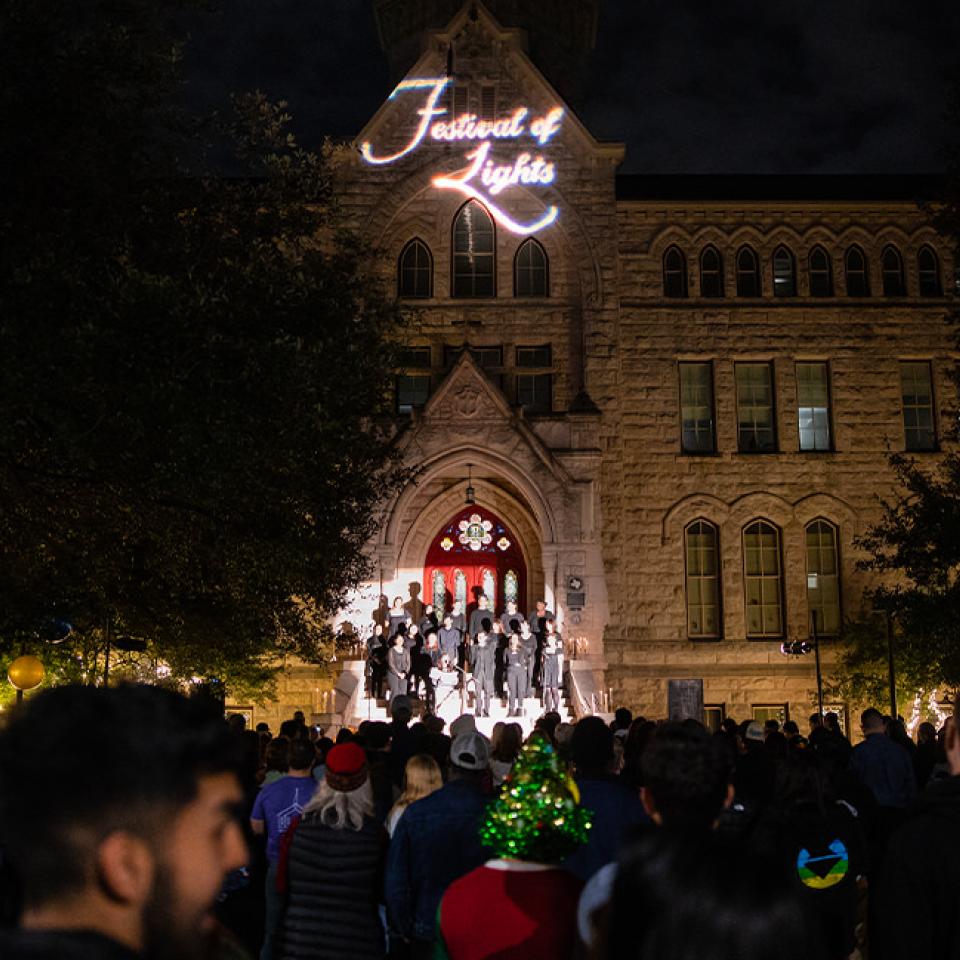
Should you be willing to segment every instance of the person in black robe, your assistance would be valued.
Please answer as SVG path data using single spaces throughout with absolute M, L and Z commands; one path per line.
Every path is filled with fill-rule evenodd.
M 494 635 L 488 631 L 489 627 L 489 620 L 484 620 L 488 625 L 488 629 L 481 629 L 471 649 L 473 674 L 475 685 L 475 712 L 477 716 L 490 717 L 490 701 L 494 691 L 494 676 L 496 661 L 496 643 Z
M 387 678 L 391 699 L 406 693 L 410 669 L 410 654 L 404 646 L 404 636 L 399 633 L 393 640 L 393 644 L 387 655 Z
M 542 652 L 542 682 L 543 708 L 545 712 L 554 711 L 559 711 L 560 701 L 559 693 L 562 677 L 563 654 L 559 636 L 555 633 L 547 633 L 545 637 Z
M 525 621 L 520 626 L 520 640 L 527 662 L 527 676 L 525 697 L 533 696 L 534 684 L 534 674 L 537 663 L 538 647 L 537 636 L 531 631 L 529 623 Z
M 470 638 L 476 639 L 483 628 L 482 626 L 484 619 L 492 623 L 495 618 L 493 613 L 489 608 L 489 602 L 487 598 L 484 594 L 480 594 L 478 598 L 478 607 L 471 612 L 469 622 L 468 634 Z M 486 630 L 488 633 L 490 629 L 489 625 Z
M 526 690 L 527 678 L 527 665 L 525 652 L 522 647 L 519 634 L 513 634 L 510 638 L 508 647 L 504 657 L 507 680 L 509 701 L 509 716 L 518 717 L 522 715 L 522 705 Z
M 387 649 L 385 644 L 382 625 L 377 624 L 372 635 L 367 642 L 367 668 L 368 696 L 374 699 L 381 699 L 383 695 L 383 687 L 386 671 L 386 659 Z
M 397 596 L 394 600 L 388 616 L 388 640 L 391 640 L 397 633 L 401 625 L 406 624 L 408 618 L 408 614 L 403 605 L 403 601 L 401 597 Z
M 452 625 L 460 631 L 461 635 L 465 634 L 467 630 L 467 619 L 463 609 L 463 603 L 459 600 L 455 600 L 450 613 L 452 620 Z
M 545 632 L 545 625 L 547 620 L 554 620 L 554 613 L 548 608 L 544 600 L 538 600 L 533 611 L 530 612 L 528 620 L 534 633 L 537 634 L 539 641 L 542 643 Z
M 504 631 L 508 636 L 512 633 L 519 632 L 520 627 L 525 621 L 523 614 L 519 612 L 516 601 L 511 600 L 506 603 L 506 610 L 501 614 L 500 619 Z
M 439 623 L 436 612 L 432 604 L 427 604 L 424 608 L 422 617 L 418 625 L 421 634 L 425 636 L 432 630 L 436 631 L 439 627 Z

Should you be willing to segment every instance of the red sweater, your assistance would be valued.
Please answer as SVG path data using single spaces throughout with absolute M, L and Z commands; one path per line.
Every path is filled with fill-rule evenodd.
M 576 939 L 577 906 L 582 884 L 578 879 L 560 868 L 514 860 L 491 860 L 453 883 L 443 896 L 438 913 L 439 932 L 436 956 L 459 960 L 539 960 L 555 960 L 572 955 Z

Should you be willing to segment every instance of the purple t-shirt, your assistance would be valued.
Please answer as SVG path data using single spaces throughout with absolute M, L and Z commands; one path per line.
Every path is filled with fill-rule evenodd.
M 264 820 L 267 839 L 266 854 L 270 863 L 275 864 L 279 861 L 281 841 L 293 818 L 302 814 L 303 809 L 312 798 L 317 787 L 317 782 L 311 777 L 285 776 L 261 789 L 256 798 L 251 815 L 252 820 Z

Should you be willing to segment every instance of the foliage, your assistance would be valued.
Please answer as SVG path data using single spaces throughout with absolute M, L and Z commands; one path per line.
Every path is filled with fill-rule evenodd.
M 524 746 L 505 782 L 499 797 L 488 806 L 481 830 L 481 842 L 493 849 L 498 856 L 544 863 L 558 863 L 586 841 L 592 820 L 592 813 L 579 805 L 578 789 L 560 762 L 552 745 L 540 736 L 530 738 Z
M 0 148 L 0 169 L 21 169 L 0 220 L 0 595 L 0 651 L 37 643 L 38 624 L 56 614 L 76 627 L 67 645 L 92 665 L 87 676 L 102 676 L 103 631 L 145 637 L 151 654 L 179 677 L 217 676 L 251 694 L 264 692 L 278 657 L 290 653 L 321 664 L 332 654 L 330 620 L 368 569 L 363 547 L 376 525 L 377 505 L 401 483 L 390 423 L 390 378 L 401 317 L 370 269 L 375 258 L 343 228 L 333 193 L 330 150 L 305 152 L 288 132 L 286 107 L 254 94 L 234 97 L 232 117 L 216 129 L 233 144 L 240 176 L 227 178 L 201 166 L 186 177 L 177 157 L 202 158 L 201 129 L 178 112 L 180 39 L 170 24 L 178 4 L 139 0 L 95 0 L 79 5 L 51 0 L 14 0 L 0 15 L 0 56 L 19 67 L 0 97 L 5 136 Z

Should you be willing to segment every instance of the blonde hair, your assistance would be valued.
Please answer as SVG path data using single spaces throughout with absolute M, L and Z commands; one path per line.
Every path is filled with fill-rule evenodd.
M 427 796 L 442 787 L 442 778 L 440 769 L 433 757 L 425 754 L 418 754 L 408 759 L 404 771 L 402 792 L 390 812 L 391 817 L 395 811 L 404 809 L 415 801 Z
M 336 791 L 324 780 L 319 783 L 313 796 L 303 810 L 303 817 L 316 817 L 323 824 L 334 829 L 348 828 L 358 831 L 363 827 L 364 819 L 373 816 L 374 810 L 372 789 L 368 778 L 360 787 L 348 792 Z

